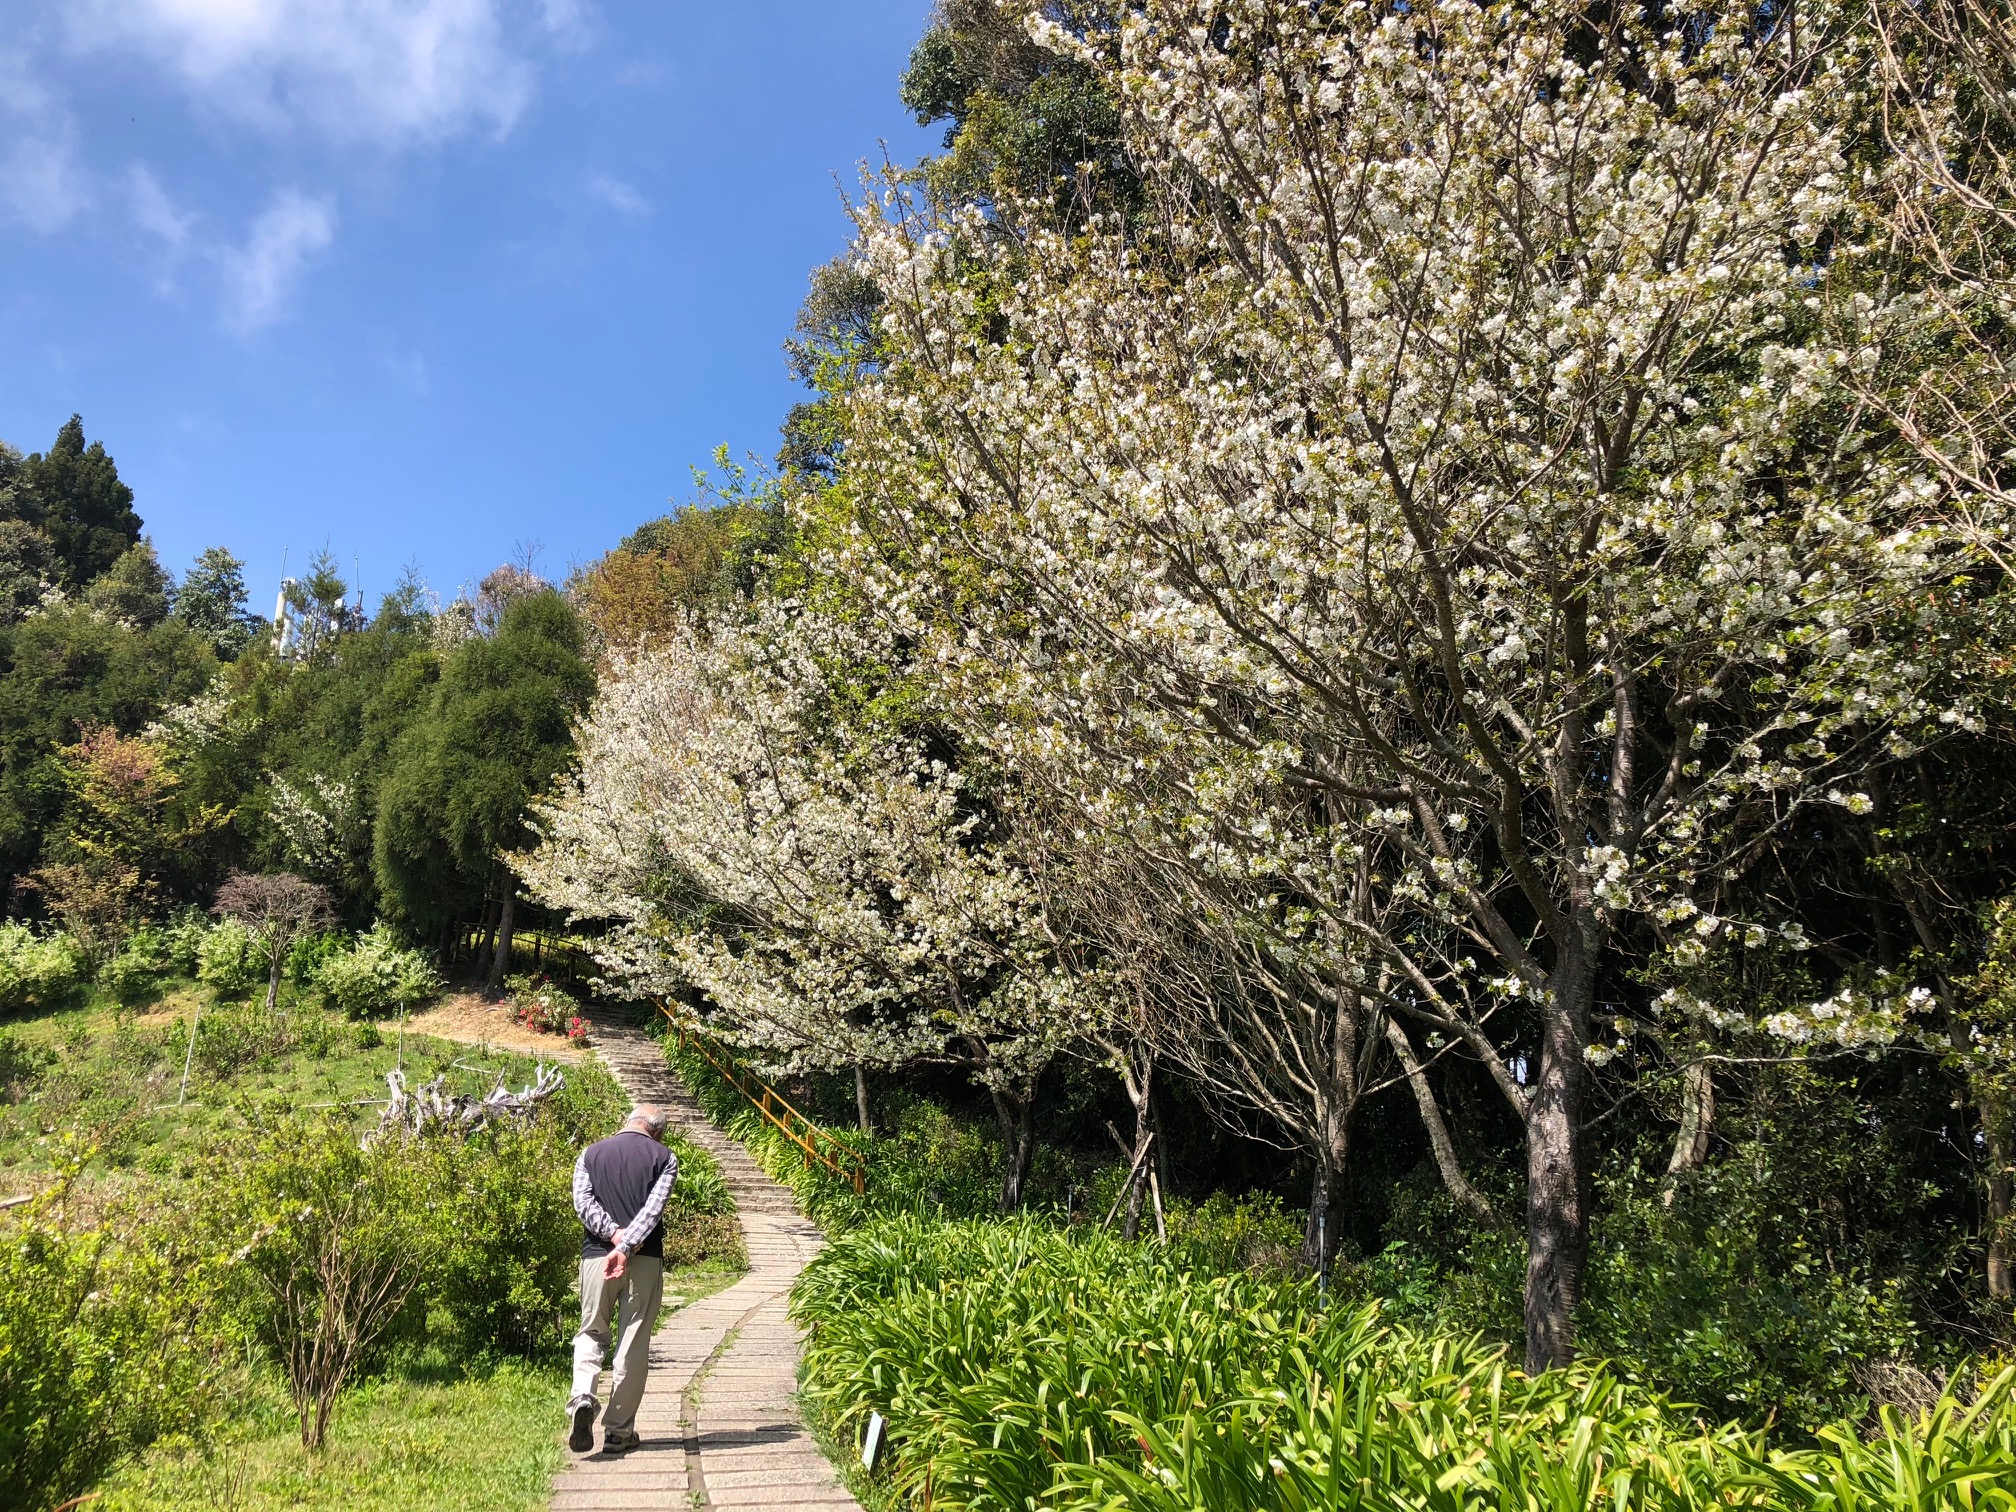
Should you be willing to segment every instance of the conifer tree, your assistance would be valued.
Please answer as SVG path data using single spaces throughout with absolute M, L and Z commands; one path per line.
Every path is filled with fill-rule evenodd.
M 594 690 L 579 619 L 561 596 L 550 589 L 517 598 L 504 612 L 494 637 L 474 636 L 458 645 L 445 665 L 432 704 L 405 734 L 380 797 L 374 861 L 386 910 L 422 937 L 438 937 L 441 930 L 494 900 L 499 911 L 497 941 L 487 975 L 494 986 L 508 969 L 517 884 L 506 858 L 530 843 L 526 809 L 572 758 L 572 721 Z
M 119 477 L 117 467 L 101 441 L 86 444 L 80 416 L 74 414 L 63 426 L 48 452 L 35 454 L 25 460 L 17 490 L 22 497 L 21 514 L 47 536 L 58 558 L 64 587 L 80 587 L 98 577 L 140 540 L 141 520 L 133 508 L 133 491 Z

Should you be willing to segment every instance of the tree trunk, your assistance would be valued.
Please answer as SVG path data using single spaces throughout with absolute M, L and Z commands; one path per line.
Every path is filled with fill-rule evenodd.
M 864 1069 L 860 1063 L 856 1062 L 853 1067 L 854 1087 L 859 1131 L 864 1135 L 872 1136 L 873 1130 L 870 1116 L 868 1092 Z
M 1316 1276 L 1326 1276 L 1337 1250 L 1340 1224 L 1342 1218 L 1341 1165 L 1326 1153 L 1319 1151 L 1316 1158 L 1301 1257 L 1303 1266 Z
M 486 893 L 478 926 L 478 934 L 472 964 L 472 977 L 479 981 L 484 980 L 487 976 L 497 924 L 498 900 L 493 896 Z
M 1586 1071 L 1583 1056 L 1594 983 L 1593 953 L 1580 948 L 1572 943 L 1549 985 L 1539 1066 L 1526 1120 L 1528 1168 L 1528 1265 L 1524 1291 L 1525 1363 L 1530 1374 L 1570 1363 L 1575 1355 L 1574 1327 L 1587 1251 L 1587 1213 L 1582 1117 Z
M 1122 1238 L 1130 1242 L 1138 1239 L 1144 1200 L 1148 1183 L 1148 1161 L 1142 1157 L 1153 1127 L 1152 1081 L 1153 1061 L 1150 1057 L 1139 1076 L 1127 1077 L 1127 1091 L 1136 1111 L 1136 1125 L 1132 1149 L 1126 1211 L 1122 1232 Z
M 277 998 L 284 962 L 284 953 L 274 952 L 270 959 L 269 983 L 265 1003 L 265 1011 L 270 1016 L 277 1006 Z
M 1459 1204 L 1486 1221 L 1494 1221 L 1497 1216 L 1488 1199 L 1467 1179 L 1453 1146 L 1453 1141 L 1422 1067 L 1402 1026 L 1389 1015 L 1382 1015 L 1385 1038 L 1400 1064 L 1414 1097 L 1420 1117 L 1428 1136 L 1432 1152 L 1446 1189 Z
M 1319 1137 L 1314 1151 L 1315 1165 L 1302 1254 L 1303 1266 L 1318 1276 L 1326 1276 L 1339 1245 L 1343 1213 L 1342 1179 L 1349 1151 L 1349 1111 L 1334 1100 L 1328 1101 L 1320 1114 Z
M 515 908 L 515 878 L 507 873 L 501 902 L 495 949 L 486 980 L 486 987 L 492 993 L 499 991 L 511 961 Z
M 1997 1096 L 1983 1105 L 1982 1117 L 1987 1165 L 1987 1288 L 1990 1299 L 2004 1310 L 2016 1294 L 2016 1245 L 2012 1245 L 2011 1221 L 2012 1189 L 2012 1161 L 2016 1161 L 2016 1120 L 2007 1101 Z
M 1316 1166 L 1302 1252 L 1303 1265 L 1320 1277 L 1326 1276 L 1338 1246 L 1342 1204 L 1342 1178 L 1349 1151 L 1350 1126 L 1362 1085 L 1360 1020 L 1363 1004 L 1358 992 L 1347 986 L 1339 988 L 1330 1008 L 1328 1086 L 1317 1092 L 1315 1143 Z M 1365 889 L 1364 867 L 1360 865 L 1359 892 Z
M 1710 1146 L 1715 1106 L 1715 1097 L 1712 1073 L 1707 1062 L 1697 1061 L 1684 1067 L 1682 1073 L 1682 1101 L 1680 1127 L 1666 1173 L 1662 1202 L 1670 1207 L 1676 1194 L 1679 1177 L 1702 1166 L 1705 1162 Z
M 1022 1205 L 1035 1145 L 1034 1121 L 1035 1087 L 1033 1082 L 1024 1093 L 1013 1095 L 994 1090 L 992 1095 L 1004 1142 L 1002 1184 L 999 1199 L 999 1211 L 1004 1214 L 1018 1211 Z

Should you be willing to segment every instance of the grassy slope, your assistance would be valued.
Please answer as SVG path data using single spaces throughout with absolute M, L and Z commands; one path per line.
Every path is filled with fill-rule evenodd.
M 570 1384 L 566 1365 L 552 1360 L 532 1365 L 506 1364 L 487 1371 L 430 1373 L 425 1363 L 346 1392 L 321 1454 L 303 1451 L 286 1394 L 268 1373 L 257 1376 L 246 1408 L 227 1437 L 206 1447 L 163 1443 L 108 1482 L 93 1512 L 190 1512 L 214 1507 L 259 1512 L 301 1507 L 318 1512 L 401 1512 L 422 1507 L 444 1512 L 509 1512 L 546 1506 L 552 1476 L 564 1460 L 561 1411 Z M 718 1263 L 667 1272 L 667 1311 L 675 1295 L 688 1304 L 733 1282 L 740 1268 Z
M 183 1042 L 179 1024 L 196 1005 L 222 1022 L 232 1014 L 185 985 L 123 1020 L 108 1007 L 96 1004 L 30 1018 L 0 1019 L 0 1030 L 31 1051 L 57 1057 L 40 1072 L 34 1093 L 11 1107 L 0 1103 L 0 1186 L 12 1175 L 23 1189 L 49 1170 L 63 1131 L 91 1131 L 104 1140 L 110 1168 L 161 1176 L 183 1174 L 190 1157 L 245 1127 L 245 1102 L 276 1100 L 295 1106 L 384 1098 L 386 1073 L 402 1063 L 396 1025 L 357 1025 L 303 1005 L 290 1011 L 315 1018 L 320 1046 L 282 1052 L 225 1070 L 199 1061 L 191 1070 L 187 1103 L 177 1107 Z M 410 1084 L 418 1085 L 445 1071 L 458 1091 L 483 1091 L 500 1069 L 514 1087 L 531 1079 L 536 1058 L 409 1034 L 404 1041 L 403 1064 Z M 599 1066 L 567 1067 L 570 1079 L 606 1082 Z M 375 1109 L 360 1107 L 359 1117 L 373 1116 Z
M 562 1452 L 559 1435 L 568 1371 L 560 1359 L 462 1368 L 425 1355 L 346 1392 L 320 1455 L 304 1452 L 286 1392 L 270 1366 L 246 1368 L 234 1415 L 204 1444 L 163 1442 L 101 1486 L 100 1509 L 311 1508 L 340 1512 L 391 1512 L 416 1507 L 490 1512 L 544 1506 Z M 101 1002 L 33 1017 L 0 1019 L 0 1031 L 39 1058 L 49 1057 L 15 1103 L 0 1099 L 0 1193 L 31 1188 L 48 1175 L 67 1134 L 85 1133 L 106 1143 L 95 1178 L 125 1184 L 182 1175 L 201 1151 L 241 1130 L 268 1099 L 292 1105 L 383 1098 L 385 1073 L 400 1062 L 396 1026 L 384 1025 L 381 1045 L 368 1030 L 301 1005 L 292 1011 L 317 1016 L 310 1048 L 286 1048 L 229 1069 L 196 1067 L 186 1106 L 174 1106 L 181 1071 L 179 1017 L 215 1006 L 186 985 L 124 1017 Z M 443 1070 L 458 1090 L 483 1091 L 500 1069 L 514 1087 L 532 1078 L 533 1058 L 410 1035 L 404 1042 L 404 1070 L 415 1085 Z M 667 1309 L 729 1285 L 744 1267 L 738 1259 L 719 1259 L 667 1272 Z M 616 1115 L 622 1100 L 605 1070 L 591 1064 L 566 1068 L 570 1081 Z M 708 1249 L 722 1249 L 735 1220 L 700 1218 Z

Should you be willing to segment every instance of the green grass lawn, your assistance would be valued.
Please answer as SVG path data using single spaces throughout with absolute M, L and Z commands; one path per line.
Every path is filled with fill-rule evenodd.
M 95 1508 L 137 1512 L 189 1508 L 367 1508 L 512 1509 L 544 1506 L 552 1473 L 564 1457 L 558 1430 L 568 1379 L 563 1365 L 509 1365 L 448 1382 L 388 1376 L 345 1392 L 322 1452 L 304 1451 L 286 1394 L 276 1380 L 260 1377 L 226 1436 L 204 1447 L 164 1442 L 106 1484 Z
M 502 1512 L 546 1506 L 552 1476 L 566 1458 L 560 1439 L 570 1374 L 564 1360 L 510 1364 L 455 1375 L 422 1362 L 348 1390 L 338 1406 L 326 1446 L 317 1454 L 304 1450 L 285 1390 L 270 1369 L 255 1371 L 233 1420 L 209 1445 L 165 1441 L 105 1483 L 92 1512 L 178 1512 L 182 1509 L 217 1508 L 251 1512 L 300 1507 L 322 1512 L 407 1512 L 418 1507 L 446 1512 Z M 666 1272 L 667 1313 L 719 1290 L 735 1280 L 742 1268 L 724 1261 Z
M 84 1188 L 141 1196 L 192 1174 L 204 1156 L 281 1107 L 352 1105 L 360 1125 L 377 1117 L 387 1072 L 402 1064 L 413 1085 L 444 1073 L 457 1091 L 485 1092 L 500 1072 L 513 1087 L 532 1079 L 535 1061 L 523 1055 L 418 1036 L 399 1037 L 396 1024 L 355 1023 L 304 1001 L 267 1016 L 261 1004 L 217 1004 L 192 984 L 177 984 L 152 1003 L 127 1011 L 97 999 L 60 1012 L 0 1020 L 0 1198 L 38 1187 L 82 1138 L 102 1149 L 82 1178 Z M 101 1485 L 93 1509 L 506 1509 L 544 1507 L 558 1464 L 568 1367 L 558 1350 L 534 1362 L 456 1364 L 432 1344 L 344 1391 L 322 1451 L 305 1452 L 283 1381 L 270 1361 L 250 1360 L 225 1392 L 220 1417 L 200 1439 L 160 1441 Z M 738 1227 L 731 1213 L 694 1214 L 679 1235 L 689 1253 L 716 1257 L 667 1272 L 667 1308 L 708 1296 L 742 1274 Z M 626 1104 L 607 1069 L 592 1063 L 568 1065 L 564 1116 L 579 1122 L 584 1139 L 614 1129 Z M 197 1038 L 187 1101 L 177 1104 L 189 1015 L 200 1007 L 205 1027 Z
M 117 1179 L 132 1172 L 157 1177 L 185 1176 L 200 1153 L 241 1130 L 260 1107 L 276 1103 L 295 1107 L 355 1103 L 360 1120 L 377 1116 L 370 1103 L 387 1096 L 385 1074 L 400 1065 L 414 1086 L 444 1072 L 458 1091 L 485 1091 L 500 1070 L 514 1087 L 532 1079 L 534 1058 L 414 1035 L 400 1039 L 396 1024 L 355 1023 L 308 1003 L 283 1003 L 279 1021 L 267 1020 L 260 1005 L 214 1004 L 202 990 L 184 983 L 136 1011 L 122 1013 L 101 1002 L 35 1017 L 0 1020 L 0 1035 L 14 1047 L 0 1058 L 0 1082 L 9 1062 L 30 1069 L 11 1089 L 0 1085 L 0 1186 L 30 1187 L 60 1159 L 66 1133 L 86 1134 L 104 1145 L 102 1169 Z M 203 1017 L 185 1101 L 179 1100 L 188 1015 L 200 1007 Z M 605 1092 L 613 1115 L 621 1098 L 601 1066 L 567 1066 L 569 1080 L 593 1082 Z

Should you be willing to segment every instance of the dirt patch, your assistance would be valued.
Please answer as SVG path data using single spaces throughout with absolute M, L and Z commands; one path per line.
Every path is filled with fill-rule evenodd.
M 198 989 L 183 987 L 158 999 L 144 1011 L 135 1015 L 133 1022 L 140 1027 L 161 1027 L 187 1017 L 193 1009 L 199 1010 L 206 1006 L 203 995 Z
M 505 1004 L 489 1002 L 475 993 L 454 993 L 408 1020 L 408 1032 L 471 1044 L 485 1044 L 550 1061 L 581 1062 L 586 1052 L 557 1035 L 540 1033 L 515 1022 Z

